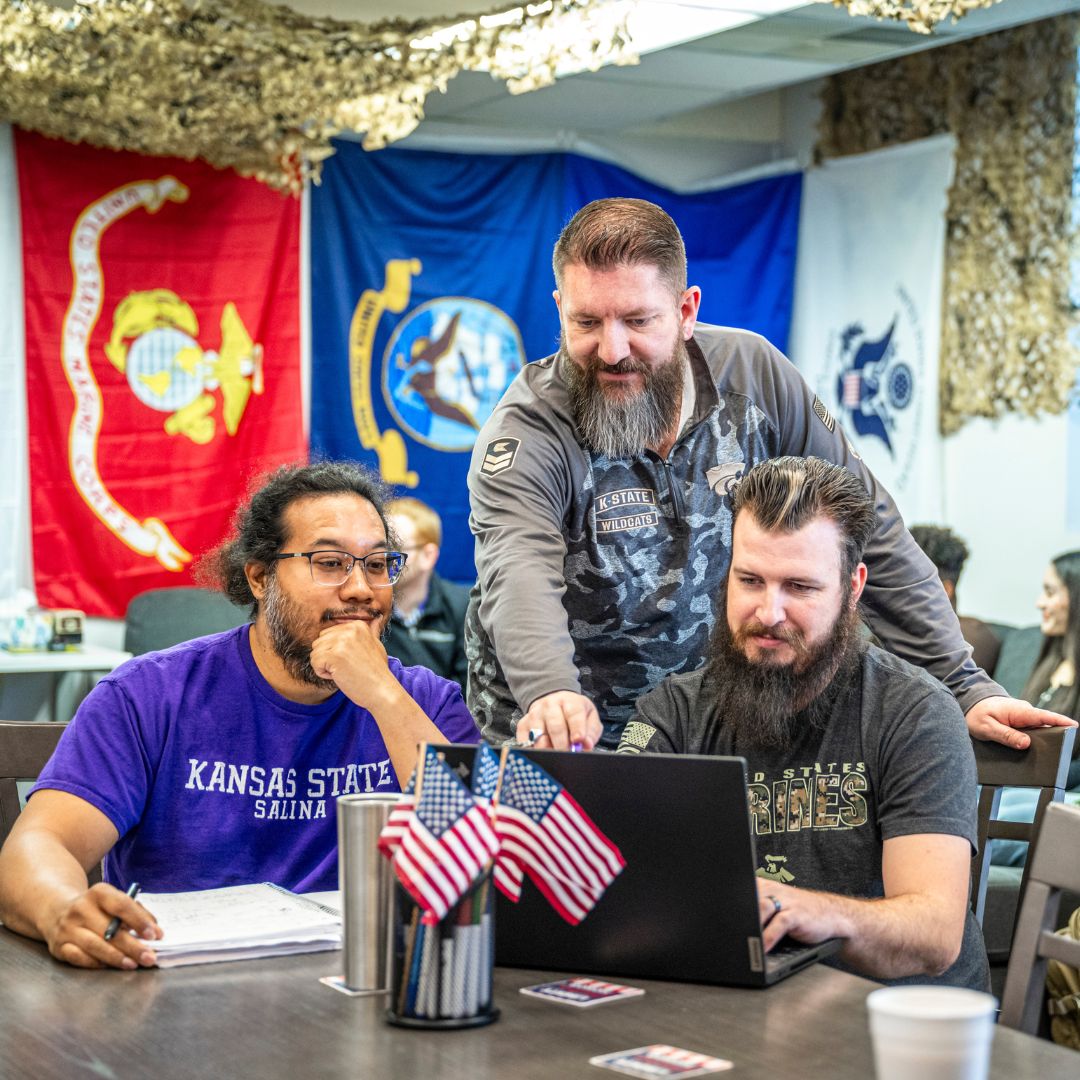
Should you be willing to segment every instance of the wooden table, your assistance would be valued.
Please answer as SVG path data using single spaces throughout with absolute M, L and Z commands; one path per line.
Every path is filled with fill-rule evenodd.
M 85 645 L 76 650 L 60 651 L 11 652 L 0 647 L 0 676 L 48 676 L 50 680 L 49 700 L 50 720 L 58 719 L 57 701 L 59 680 L 66 674 L 79 672 L 102 674 L 110 672 L 133 656 L 129 652 L 96 646 Z
M 519 988 L 553 977 L 543 972 L 496 969 L 496 1002 L 503 1016 L 489 1027 L 455 1032 L 405 1030 L 385 1024 L 383 998 L 349 998 L 318 983 L 318 977 L 339 972 L 341 954 L 329 953 L 164 970 L 127 972 L 74 970 L 52 960 L 42 946 L 0 928 L 0 1074 L 8 1080 L 63 1078 L 190 1080 L 194 1077 L 316 1080 L 342 1077 L 400 1080 L 514 1080 L 616 1077 L 587 1064 L 590 1056 L 653 1043 L 666 1043 L 733 1060 L 732 1078 L 794 1076 L 815 1080 L 872 1080 L 873 1068 L 864 1000 L 874 983 L 818 965 L 766 990 L 738 990 L 628 979 L 648 992 L 642 997 L 582 1010 L 520 995 Z M 1080 1054 L 1006 1029 L 996 1030 L 991 1076 L 1003 1080 L 1074 1080 L 1080 1073 Z

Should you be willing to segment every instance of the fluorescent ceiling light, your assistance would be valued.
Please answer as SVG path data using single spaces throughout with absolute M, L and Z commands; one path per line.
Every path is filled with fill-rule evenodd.
M 634 47 L 639 53 L 657 51 L 756 21 L 762 18 L 805 6 L 804 0 L 679 0 L 631 0 L 627 28 Z

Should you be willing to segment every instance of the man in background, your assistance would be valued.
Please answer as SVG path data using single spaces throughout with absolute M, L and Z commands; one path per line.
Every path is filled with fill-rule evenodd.
M 396 534 L 400 548 L 408 556 L 407 565 L 395 585 L 393 610 L 385 642 L 388 653 L 396 657 L 406 666 L 421 665 L 441 676 L 456 681 L 464 693 L 468 669 L 464 645 L 464 624 L 469 595 L 467 588 L 444 580 L 436 571 L 442 540 L 441 520 L 435 510 L 416 498 L 404 497 L 389 501 L 387 508 L 391 529 Z
M 957 608 L 956 588 L 958 580 L 969 555 L 968 546 L 947 527 L 931 525 L 916 525 L 909 530 L 915 541 L 935 565 L 945 591 L 955 612 Z M 994 674 L 1001 647 L 1001 641 L 988 624 L 976 618 L 958 615 L 963 637 L 972 646 L 974 659 L 977 665 L 990 675 Z

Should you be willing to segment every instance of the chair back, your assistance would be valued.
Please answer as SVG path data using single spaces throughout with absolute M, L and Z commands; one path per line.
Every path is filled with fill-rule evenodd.
M 0 846 L 5 841 L 21 810 L 17 782 L 35 780 L 53 752 L 67 724 L 55 722 L 0 721 Z
M 130 601 L 125 616 L 124 649 L 134 655 L 164 649 L 194 638 L 231 629 L 248 621 L 248 611 L 235 605 L 221 593 L 194 587 L 179 587 L 149 590 L 136 596 Z
M 1038 1034 L 1043 1016 L 1047 962 L 1051 958 L 1080 969 L 1080 942 L 1054 934 L 1054 928 L 1064 919 L 1059 911 L 1063 891 L 1080 892 L 1080 808 L 1059 803 L 1048 806 L 1043 815 L 1036 850 L 1029 855 L 1027 880 L 1022 896 L 1019 916 L 1007 973 L 999 1022 L 1004 1025 L 1031 1034 Z
M 1028 851 L 1021 884 L 1021 896 L 1030 873 L 1040 823 L 1048 807 L 1062 800 L 1077 728 L 1040 728 L 1027 731 L 1032 741 L 1027 751 L 1018 751 L 995 742 L 973 740 L 980 791 L 978 813 L 978 851 L 972 862 L 972 908 L 981 926 L 985 913 L 987 888 L 990 872 L 990 841 L 996 839 L 1028 841 Z M 1002 792 L 1007 787 L 1039 789 L 1034 817 L 1031 822 L 1003 821 L 998 816 Z

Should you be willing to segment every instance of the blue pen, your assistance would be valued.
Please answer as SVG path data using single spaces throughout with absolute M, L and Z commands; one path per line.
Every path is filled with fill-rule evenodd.
M 105 941 L 111 941 L 121 926 L 122 919 L 118 916 L 112 918 L 106 929 L 104 936 Z M 140 890 L 140 884 L 134 881 L 129 887 L 126 894 L 129 898 L 134 899 L 138 894 Z

